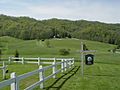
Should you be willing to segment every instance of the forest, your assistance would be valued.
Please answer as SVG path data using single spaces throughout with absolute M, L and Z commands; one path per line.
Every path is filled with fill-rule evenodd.
M 120 45 L 120 24 L 118 23 L 114 24 L 110 23 L 106 23 L 95 21 L 78 20 L 74 21 L 61 19 L 54 18 L 45 20 L 37 20 L 33 18 L 27 17 L 17 17 L 9 16 L 1 14 L 0 17 L 0 36 L 9 36 L 25 40 L 31 40 L 35 39 L 40 40 L 44 39 L 57 38 L 74 38 L 90 40 L 103 42 L 113 44 Z

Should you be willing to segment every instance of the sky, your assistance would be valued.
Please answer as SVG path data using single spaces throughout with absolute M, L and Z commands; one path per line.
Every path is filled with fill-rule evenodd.
M 40 20 L 55 18 L 61 19 L 78 20 L 98 21 L 108 23 L 120 23 L 120 0 L 0 0 L 0 14 L 3 14 L 11 16 L 26 16 Z

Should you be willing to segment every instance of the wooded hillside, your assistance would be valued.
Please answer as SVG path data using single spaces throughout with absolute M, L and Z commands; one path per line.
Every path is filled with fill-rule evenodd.
M 108 24 L 95 21 L 78 20 L 76 21 L 64 20 L 53 18 L 54 19 L 44 20 L 37 20 L 32 18 L 26 17 L 15 17 L 3 15 L 0 15 L 0 36 L 11 36 L 16 38 L 25 39 L 23 40 L 39 39 L 37 40 L 43 39 L 47 39 L 56 37 L 59 38 L 67 38 L 65 37 L 72 38 L 84 39 L 97 41 L 104 42 L 112 44 L 120 44 L 120 24 Z

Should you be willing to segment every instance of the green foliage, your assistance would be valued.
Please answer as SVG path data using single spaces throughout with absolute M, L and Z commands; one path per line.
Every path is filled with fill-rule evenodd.
M 59 38 L 64 38 L 68 37 L 69 38 L 73 38 L 84 39 L 98 41 L 113 44 L 120 44 L 120 24 L 108 24 L 97 22 L 87 21 L 83 20 L 73 21 L 67 20 L 55 19 L 55 18 L 47 20 L 41 20 L 43 21 L 36 20 L 32 18 L 26 17 L 12 17 L 4 15 L 0 15 L 0 21 L 1 19 L 0 26 L 0 36 L 10 36 L 26 40 L 41 39 L 49 39 L 54 37 Z
M 87 46 L 84 44 L 83 45 L 83 50 L 88 50 Z
M 70 49 L 60 49 L 59 51 L 60 55 L 69 55 L 70 53 Z
M 18 58 L 19 57 L 19 53 L 17 49 L 15 52 L 15 57 Z M 16 61 L 19 61 L 19 59 L 16 59 Z

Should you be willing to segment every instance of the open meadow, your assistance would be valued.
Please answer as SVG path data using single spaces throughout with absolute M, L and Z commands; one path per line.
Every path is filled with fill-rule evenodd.
M 119 86 L 120 80 L 120 54 L 111 52 L 108 51 L 111 50 L 115 47 L 117 46 L 109 44 L 93 41 L 84 40 L 74 39 L 51 39 L 43 41 L 31 40 L 24 40 L 16 39 L 11 37 L 3 36 L 5 37 L 0 37 L 0 40 L 4 41 L 4 49 L 2 53 L 2 58 L 7 58 L 7 60 L 4 61 L 8 61 L 8 58 L 9 57 L 14 56 L 16 49 L 19 53 L 20 57 L 27 57 L 31 58 L 36 57 L 44 57 L 55 58 L 59 57 L 64 58 L 68 57 L 69 58 L 75 58 L 75 67 L 74 67 L 70 69 L 66 72 L 57 74 L 57 78 L 55 79 L 52 78 L 44 82 L 45 85 L 44 90 L 120 90 L 120 84 Z M 84 77 L 81 76 L 80 53 L 80 47 L 81 41 L 84 42 L 89 50 L 96 50 L 96 52 L 95 53 L 91 53 L 95 55 L 94 64 L 92 65 L 85 65 L 84 63 Z M 17 75 L 20 75 L 37 69 L 40 67 L 36 64 L 28 64 L 12 63 L 10 64 L 7 62 L 5 64 L 9 66 L 7 67 L 9 71 L 6 76 L 6 79 L 10 78 L 10 73 L 15 72 L 16 72 Z M 39 78 L 38 75 L 34 75 L 30 77 L 25 79 L 20 82 L 20 89 L 22 90 L 26 87 L 37 81 L 38 81 Z M 59 49 L 69 49 L 70 54 L 68 55 L 60 55 Z M 0 70 L 0 81 L 3 81 L 2 76 L 2 70 Z M 45 75 L 49 75 L 50 72 L 51 74 L 51 69 L 45 72 Z M 10 87 L 5 87 L 4 89 L 0 89 L 1 90 L 9 90 Z M 49 41 L 49 47 L 47 46 L 46 41 Z M 39 87 L 36 87 L 35 90 L 40 90 Z M 1 64 L 0 66 L 2 66 L 2 62 L 1 60 Z M 48 65 L 44 65 L 42 66 L 46 66 Z

